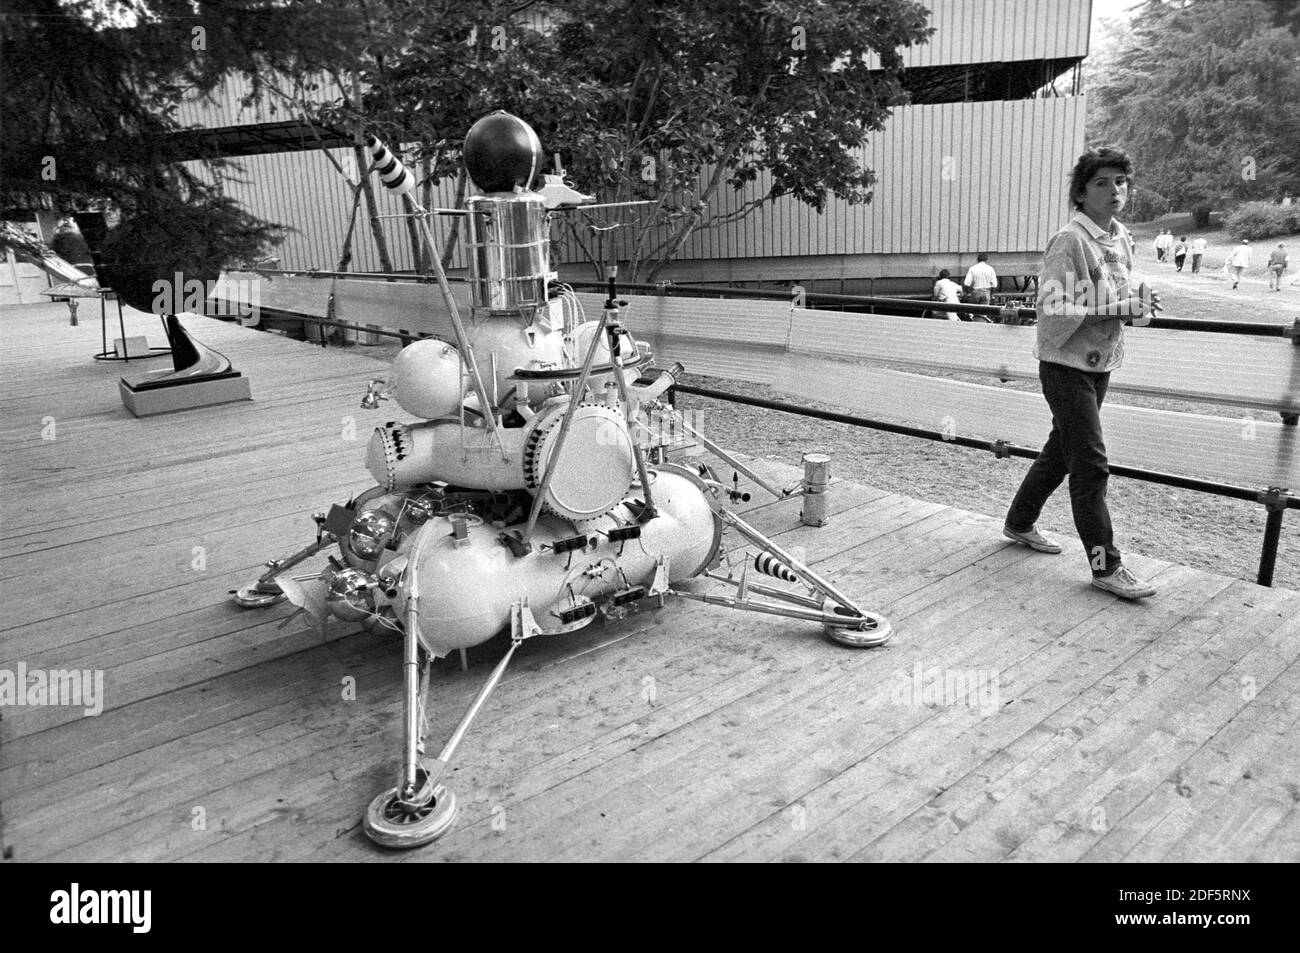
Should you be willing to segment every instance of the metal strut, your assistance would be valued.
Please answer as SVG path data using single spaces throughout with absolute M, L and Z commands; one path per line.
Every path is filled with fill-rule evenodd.
M 785 499 L 792 493 L 791 489 L 778 489 L 722 448 L 706 437 L 698 430 L 687 423 L 683 415 L 672 406 L 661 401 L 655 401 L 652 406 L 656 409 L 668 413 L 677 424 L 690 436 L 697 440 L 710 452 L 765 490 L 778 500 Z M 642 423 L 642 428 L 648 432 L 653 432 Z
M 672 594 L 688 599 L 729 608 L 818 622 L 822 624 L 828 637 L 841 644 L 856 648 L 880 647 L 892 637 L 892 627 L 884 617 L 861 609 L 832 583 L 803 563 L 734 514 L 720 507 L 715 507 L 719 516 L 754 544 L 761 547 L 785 563 L 795 575 L 811 589 L 828 597 L 822 603 L 810 597 L 751 582 L 743 574 L 740 581 L 710 572 L 703 573 L 707 578 L 726 583 L 738 589 L 735 596 L 696 593 L 673 588 Z M 751 592 L 780 601 L 774 602 L 751 599 Z
M 496 419 L 495 407 L 490 400 L 460 317 L 458 307 L 451 290 L 441 263 L 439 252 L 428 221 L 429 215 L 412 196 L 408 196 L 416 211 L 421 234 L 438 284 L 447 308 L 462 358 L 469 370 L 475 392 L 478 397 L 484 417 L 503 457 L 508 458 Z
M 427 759 L 419 763 L 417 750 L 408 743 L 402 785 L 399 790 L 403 799 L 416 804 L 427 802 L 433 795 L 469 728 L 500 681 L 516 650 L 527 638 L 543 633 L 525 602 L 512 606 L 512 632 L 510 648 L 497 664 L 435 759 Z M 425 772 L 425 778 L 417 791 L 418 771 L 421 767 Z M 413 689 L 408 681 L 407 689 L 408 693 Z M 423 748 L 422 736 L 417 747 Z M 413 724 L 408 720 L 408 729 Z
M 554 447 L 549 457 L 545 471 L 537 489 L 521 541 L 521 545 L 526 551 L 531 549 L 531 541 L 545 496 L 555 472 L 573 418 L 590 375 L 595 356 L 603 337 L 604 331 L 609 319 L 609 307 L 602 314 L 585 357 L 581 373 L 570 394 L 570 400 L 555 439 Z
M 623 372 L 623 364 L 620 345 L 621 323 L 611 321 L 607 328 L 611 361 L 615 369 L 614 378 L 627 421 L 632 406 Z M 637 522 L 644 523 L 654 518 L 658 513 L 653 501 L 651 482 L 648 475 L 644 456 L 639 441 L 633 435 L 632 444 L 635 462 L 644 497 L 644 506 L 637 518 Z M 610 306 L 617 307 L 613 300 L 611 288 Z

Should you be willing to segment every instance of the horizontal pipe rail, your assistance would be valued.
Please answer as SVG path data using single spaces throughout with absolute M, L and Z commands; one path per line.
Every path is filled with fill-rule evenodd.
M 998 306 L 943 302 L 926 299 L 846 295 L 808 292 L 803 296 L 806 302 L 824 302 L 833 304 L 883 308 L 890 307 L 910 312 L 939 311 L 996 316 L 1007 310 L 1013 310 L 1020 320 L 1037 317 L 1034 308 L 1006 309 Z M 1234 322 L 1209 319 L 1185 319 L 1154 316 L 1146 326 L 1159 329 L 1200 331 L 1268 336 L 1289 337 L 1300 333 L 1287 325 L 1256 322 Z M 787 291 L 770 291 L 697 285 L 620 284 L 620 292 L 641 292 L 649 295 L 686 296 L 697 294 L 713 297 L 791 301 L 793 295 Z M 569 283 L 573 288 L 601 287 L 597 282 L 575 281 Z
M 1000 441 L 991 441 L 957 435 L 948 436 L 939 431 L 902 425 L 787 403 L 681 384 L 674 387 L 677 392 L 760 407 L 838 423 L 842 423 L 1012 456 L 1035 460 L 1040 451 Z M 1260 490 L 1138 468 L 1111 464 L 1110 471 L 1114 475 L 1259 503 Z M 1285 508 L 1300 509 L 1300 498 L 1288 498 Z
M 891 308 L 911 313 L 938 311 L 996 316 L 1011 309 L 1022 322 L 1037 315 L 1033 308 L 1006 309 L 999 306 L 944 302 L 927 299 L 848 295 L 805 292 L 804 301 L 868 308 Z M 1292 338 L 1300 344 L 1300 320 L 1294 328 L 1281 324 L 1177 318 L 1154 316 L 1146 326 L 1165 330 L 1184 330 Z M 701 285 L 626 283 L 619 286 L 620 292 L 667 296 L 684 296 L 701 295 L 723 298 L 792 301 L 792 292 Z M 326 270 L 291 271 L 279 269 L 249 268 L 242 271 L 268 276 L 378 280 L 427 284 L 436 282 L 435 276 L 410 273 L 345 272 Z M 566 283 L 575 288 L 590 288 L 603 292 L 608 288 L 606 283 L 591 281 L 571 281 Z M 447 281 L 466 283 L 469 278 L 449 276 Z

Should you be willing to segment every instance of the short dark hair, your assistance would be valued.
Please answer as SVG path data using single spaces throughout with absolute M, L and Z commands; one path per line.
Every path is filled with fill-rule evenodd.
M 983 252 L 978 254 L 977 259 L 978 262 L 983 262 L 988 260 L 988 254 Z
M 1081 211 L 1084 204 L 1076 197 L 1086 190 L 1087 184 L 1100 169 L 1108 167 L 1120 168 L 1127 177 L 1131 178 L 1133 173 L 1133 164 L 1127 153 L 1117 148 L 1106 146 L 1097 148 L 1090 148 L 1079 157 L 1071 172 L 1069 188 L 1069 198 L 1075 209 Z
M 948 269 L 941 269 L 938 275 L 938 279 L 945 279 L 950 277 L 951 273 Z

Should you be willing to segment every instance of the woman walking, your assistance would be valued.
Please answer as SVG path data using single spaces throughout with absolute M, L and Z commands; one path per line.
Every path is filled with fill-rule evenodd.
M 1160 310 L 1159 295 L 1142 283 L 1135 291 L 1130 284 L 1132 257 L 1128 231 L 1116 218 L 1127 202 L 1133 166 L 1129 157 L 1117 148 L 1091 149 L 1079 158 L 1071 173 L 1069 192 L 1075 211 L 1068 224 L 1049 241 L 1040 275 L 1036 345 L 1041 385 L 1053 417 L 1053 426 L 1045 446 L 1026 475 L 1007 514 L 1003 534 L 1040 552 L 1059 553 L 1062 547 L 1038 533 L 1034 526 L 1047 499 L 1068 476 L 1073 518 L 1092 571 L 1092 586 L 1132 600 L 1153 595 L 1156 589 L 1130 572 L 1115 545 L 1106 499 L 1109 471 L 1099 414 L 1112 371 L 1120 366 L 1123 355 L 1123 324 L 1131 317 Z

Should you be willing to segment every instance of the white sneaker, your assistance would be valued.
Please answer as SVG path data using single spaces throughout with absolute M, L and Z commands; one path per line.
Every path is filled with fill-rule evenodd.
M 1037 551 L 1052 554 L 1059 554 L 1062 550 L 1060 545 L 1038 533 L 1035 526 L 1024 532 L 1015 531 L 1004 525 L 1003 534 L 1008 538 L 1028 546 Z
M 1125 599 L 1136 599 L 1148 597 L 1155 594 L 1157 588 L 1137 577 L 1126 567 L 1121 565 L 1115 572 L 1107 576 L 1093 576 L 1092 581 L 1093 586 Z

